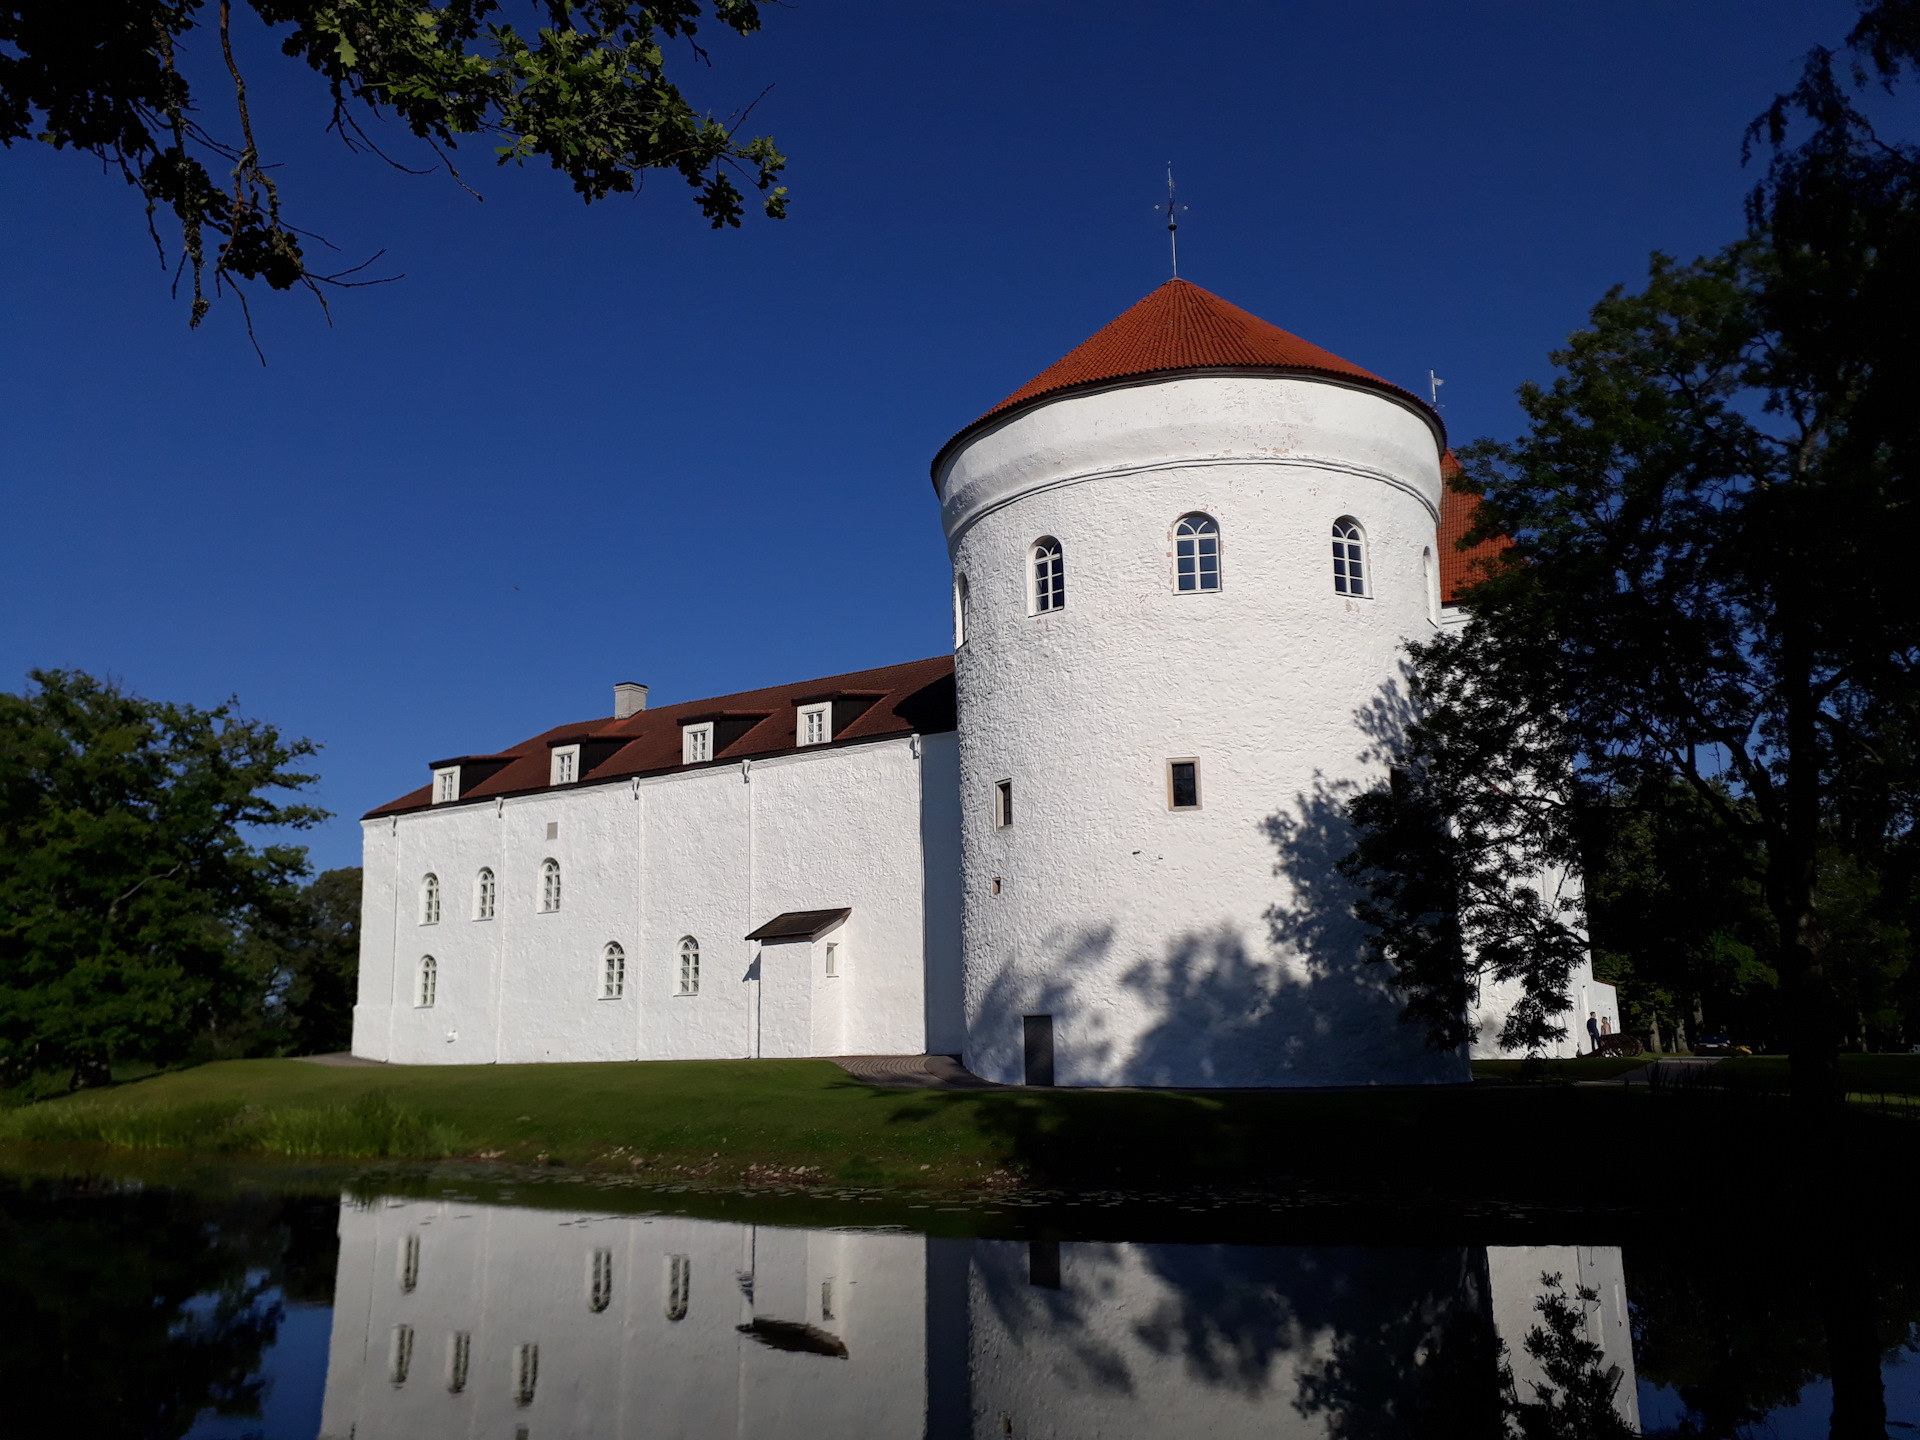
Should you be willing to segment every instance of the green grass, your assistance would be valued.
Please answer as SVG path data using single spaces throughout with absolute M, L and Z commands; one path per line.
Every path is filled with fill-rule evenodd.
M 332 1068 L 281 1059 L 221 1062 L 0 1113 L 0 1152 L 49 1158 L 53 1146 L 89 1145 L 203 1157 L 278 1156 L 307 1160 L 472 1157 L 607 1181 L 611 1172 L 657 1185 L 983 1189 L 1019 1182 L 1072 1189 L 1277 1185 L 1328 1195 L 1591 1204 L 1607 1187 L 1586 1168 L 1563 1163 L 1568 1136 L 1632 1133 L 1637 1150 L 1677 1149 L 1741 1164 L 1779 1144 L 1773 1105 L 1705 1108 L 1650 1096 L 1644 1087 L 1513 1084 L 1320 1091 L 891 1090 L 867 1085 L 825 1060 Z M 1920 1129 L 1892 1121 L 1859 1133 L 1862 1147 L 1920 1165 Z M 1632 1062 L 1561 1062 L 1559 1079 L 1618 1073 Z M 1620 1171 L 1621 1187 L 1638 1186 L 1630 1167 Z
M 43 1102 L 0 1116 L 0 1142 L 71 1145 L 101 1144 L 124 1149 L 260 1153 L 293 1157 L 380 1158 L 446 1158 L 465 1149 L 462 1137 L 450 1125 L 418 1116 L 381 1091 L 371 1091 L 342 1104 L 264 1106 L 219 1099 L 133 1103 L 114 1094 L 73 1098 L 59 1103 Z
M 1840 1058 L 1842 1081 L 1848 1091 L 1854 1094 L 1920 1095 L 1920 1054 L 1843 1054 Z M 1789 1085 L 1789 1063 L 1786 1056 L 1733 1056 L 1720 1061 L 1712 1070 L 1715 1084 L 1737 1085 L 1785 1092 Z
M 1568 1083 L 1580 1081 L 1613 1079 L 1642 1067 L 1658 1057 L 1649 1055 L 1635 1058 L 1607 1057 L 1544 1061 L 1538 1073 L 1532 1076 L 1523 1076 L 1524 1060 L 1478 1060 L 1471 1062 L 1472 1072 L 1477 1079 L 1512 1081 L 1535 1079 L 1547 1083 Z

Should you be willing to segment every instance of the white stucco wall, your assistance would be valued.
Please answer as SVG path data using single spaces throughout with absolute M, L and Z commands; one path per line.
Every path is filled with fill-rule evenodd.
M 1393 1414 L 1407 1434 L 1466 1434 L 1464 1417 L 1446 1410 L 1465 1378 L 1456 1365 L 1429 1364 L 1435 1352 L 1473 1357 L 1489 1394 L 1498 1379 L 1494 1360 L 1481 1339 L 1488 1321 L 1509 1349 L 1508 1361 L 1527 1401 L 1543 1371 L 1523 1350 L 1544 1271 L 1563 1273 L 1568 1292 L 1585 1283 L 1602 1293 L 1588 1333 L 1623 1375 L 1617 1398 L 1623 1416 L 1638 1423 L 1620 1249 L 1599 1247 L 1256 1247 L 1071 1243 L 1058 1245 L 1058 1289 L 1034 1284 L 1030 1245 L 987 1241 L 972 1244 L 969 1288 L 971 1437 L 981 1440 L 1012 1434 L 1066 1440 L 1121 1435 L 1198 1435 L 1210 1437 L 1329 1437 L 1352 1433 L 1355 1415 Z M 1423 1382 L 1437 1372 L 1452 1375 L 1431 1393 Z
M 1059 1084 L 1274 1085 L 1464 1081 L 1464 1057 L 1426 1051 L 1379 967 L 1368 964 L 1333 862 L 1350 847 L 1339 806 L 1385 771 L 1377 744 L 1397 720 L 1400 646 L 1433 630 L 1424 553 L 1433 548 L 1441 484 L 1435 435 L 1421 415 L 1373 392 L 1289 377 L 1176 378 L 1068 396 L 1018 413 L 957 449 L 939 479 L 953 566 L 969 583 L 968 641 L 957 652 L 967 1064 L 983 1077 L 1022 1079 L 1022 1015 L 1051 1014 Z M 1176 592 L 1172 526 L 1195 510 L 1220 523 L 1223 588 L 1214 594 Z M 1065 548 L 1066 609 L 1046 616 L 1028 614 L 1026 567 L 1033 540 L 1055 536 Z M 1331 524 L 1354 516 L 1365 529 L 1372 594 L 1349 600 L 1331 587 Z M 1203 809 L 1169 811 L 1164 766 L 1173 757 L 1199 758 Z M 990 791 L 1003 778 L 1015 784 L 1015 825 L 996 829 Z
M 1353 1413 L 1393 1413 L 1440 1435 L 1464 1373 L 1426 1361 L 1450 1351 L 1478 1366 L 1489 1393 L 1498 1375 L 1483 1333 L 1490 1322 L 1528 1399 L 1541 1371 L 1523 1349 L 1546 1271 L 1600 1292 L 1587 1332 L 1621 1373 L 1620 1412 L 1635 1421 L 1635 1382 L 1620 1250 L 1606 1247 L 1300 1247 L 935 1240 L 903 1233 L 785 1229 L 689 1219 L 513 1209 L 454 1200 L 347 1199 L 343 1201 L 321 1440 L 449 1440 L 467 1436 L 629 1435 L 784 1439 L 1044 1436 L 1072 1440 L 1105 1436 L 1316 1437 L 1349 1434 Z M 809 1326 L 844 1345 L 846 1357 L 769 1349 L 740 1330 L 757 1319 Z M 538 1378 L 530 1404 L 515 1402 L 515 1352 L 538 1346 Z M 673 1319 L 669 1284 L 676 1255 L 688 1266 L 685 1313 Z M 471 1337 L 465 1387 L 449 1389 L 455 1335 Z M 392 1368 L 399 1326 L 412 1334 L 411 1362 L 403 1379 Z M 595 1252 L 605 1252 L 611 1286 L 594 1309 Z
M 467 1437 L 631 1435 L 789 1440 L 920 1436 L 925 1414 L 925 1241 L 917 1236 L 788 1230 L 674 1219 L 528 1211 L 453 1202 L 378 1201 L 370 1208 L 342 1204 L 333 1329 L 320 1433 L 324 1440 L 438 1440 Z M 845 1344 L 846 1358 L 772 1350 L 738 1329 L 758 1317 L 812 1326 Z M 670 1320 L 666 1305 L 671 1256 L 686 1256 L 691 1281 L 685 1317 Z M 538 1378 L 531 1404 L 515 1403 L 515 1351 L 538 1345 Z M 594 1251 L 610 1251 L 613 1281 L 608 1305 L 597 1313 L 590 1304 Z M 472 1337 L 466 1387 L 449 1390 L 450 1352 L 457 1331 Z M 408 1376 L 395 1384 L 390 1363 L 397 1326 L 410 1326 L 414 1344 Z M 409 1237 L 418 1245 L 414 1285 L 403 1285 Z
M 1491 1308 L 1496 1330 L 1506 1344 L 1519 1399 L 1532 1404 L 1539 1400 L 1538 1385 L 1545 1380 L 1544 1367 L 1525 1352 L 1525 1340 L 1530 1330 L 1543 1325 L 1537 1304 L 1548 1292 L 1541 1277 L 1559 1274 L 1563 1293 L 1574 1306 L 1585 1309 L 1576 1292 L 1584 1286 L 1597 1292 L 1598 1305 L 1586 1313 L 1586 1338 L 1604 1351 L 1606 1365 L 1619 1367 L 1621 1381 L 1615 1392 L 1615 1408 L 1637 1434 L 1639 1427 L 1637 1391 L 1622 1250 L 1618 1247 L 1543 1245 L 1487 1248 Z
M 595 784 L 478 804 L 446 805 L 364 822 L 364 915 L 354 1054 L 404 1063 L 485 1063 L 923 1052 L 928 1032 L 927 838 L 941 829 L 926 813 L 923 790 L 950 785 L 952 737 L 905 736 L 609 784 Z M 772 947 L 764 962 L 744 935 L 781 912 L 844 907 L 854 911 L 840 932 L 840 975 L 823 977 L 824 944 Z M 617 1000 L 600 999 L 602 951 L 611 940 L 626 951 L 626 993 Z M 678 995 L 678 941 L 689 934 L 701 943 L 699 994 Z M 547 857 L 561 864 L 563 891 L 559 912 L 540 912 L 540 870 Z M 484 865 L 496 875 L 495 918 L 473 919 L 474 879 Z M 437 998 L 431 1009 L 414 1005 L 418 961 L 430 953 L 438 963 Z M 439 876 L 443 897 L 440 923 L 420 924 L 419 890 L 429 871 Z M 768 1024 L 760 975 L 775 965 L 787 1007 Z M 956 963 L 948 941 L 933 956 L 935 965 Z

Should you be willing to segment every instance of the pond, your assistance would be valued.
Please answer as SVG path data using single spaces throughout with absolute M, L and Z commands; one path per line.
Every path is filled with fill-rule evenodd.
M 361 1180 L 323 1193 L 47 1178 L 0 1181 L 0 1278 L 10 1419 L 21 1434 L 364 1440 L 559 1440 L 563 1437 L 1217 1437 L 1668 1434 L 1785 1437 L 1920 1432 L 1920 1266 L 1908 1252 L 1835 1243 L 1796 1257 L 1732 1226 L 1621 1236 L 1556 1234 L 1553 1217 L 1462 1222 L 1451 1238 L 1420 1225 L 1419 1243 L 1301 1242 L 1283 1209 L 1271 1214 L 1269 1243 L 1251 1243 L 1242 1219 L 1227 1242 L 1202 1204 L 1129 1240 L 1124 1216 L 1080 1224 L 1067 1209 L 973 1227 L 957 1206 L 929 1233 L 850 1206 L 843 1224 L 799 1226 L 700 1215 L 689 1196 L 620 1197 L 621 1211 L 498 1203 L 451 1186 L 405 1196 Z

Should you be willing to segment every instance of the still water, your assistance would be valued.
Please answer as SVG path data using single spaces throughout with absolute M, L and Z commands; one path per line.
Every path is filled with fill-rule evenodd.
M 1832 1403 L 1819 1303 L 1799 1274 L 1711 1254 L 1712 1244 L 1295 1245 L 943 1238 L 885 1225 L 800 1228 L 686 1217 L 519 1208 L 458 1198 L 198 1197 L 186 1191 L 100 1182 L 0 1183 L 0 1309 L 12 1334 L 4 1366 L 19 1433 L 351 1440 L 549 1440 L 588 1436 L 747 1437 L 1349 1437 L 1502 1434 L 1501 1394 L 1531 1399 L 1554 1380 L 1601 1388 L 1606 1412 L 1540 1432 L 1826 1436 Z M 1880 1284 L 1870 1344 L 1879 1355 L 1891 1434 L 1918 1433 L 1920 1390 L 1902 1284 Z M 1560 1348 L 1542 1351 L 1543 1297 L 1568 1320 Z

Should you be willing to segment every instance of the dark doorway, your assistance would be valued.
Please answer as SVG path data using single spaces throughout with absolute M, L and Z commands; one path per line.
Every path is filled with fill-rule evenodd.
M 1030 1015 L 1023 1017 L 1024 1037 L 1024 1084 L 1031 1086 L 1051 1086 L 1055 1085 L 1053 1022 L 1052 1015 Z
M 1062 1288 L 1060 1242 L 1056 1240 L 1037 1240 L 1029 1242 L 1029 1282 L 1032 1286 L 1056 1289 Z

